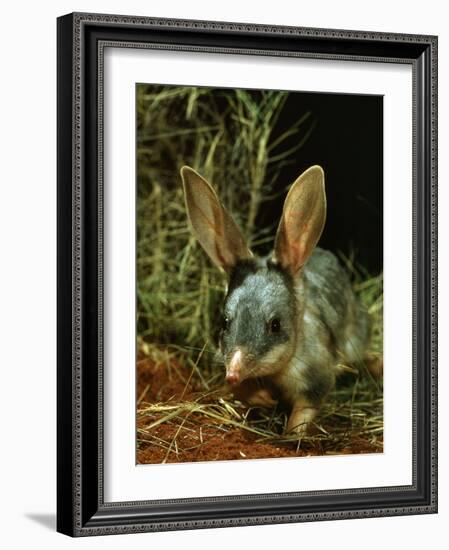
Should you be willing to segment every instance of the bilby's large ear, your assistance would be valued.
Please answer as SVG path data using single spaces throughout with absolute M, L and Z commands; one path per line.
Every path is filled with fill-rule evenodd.
M 251 258 L 252 255 L 239 228 L 219 200 L 214 190 L 207 181 L 190 167 L 184 166 L 181 170 L 184 192 L 188 216 L 195 236 L 215 265 L 229 273 L 238 260 Z
M 274 251 L 274 260 L 279 263 L 293 275 L 306 263 L 317 243 L 323 230 L 326 216 L 326 201 L 324 181 L 324 172 L 320 166 L 312 166 L 303 173 L 293 184 L 285 200 L 282 217 L 276 235 Z

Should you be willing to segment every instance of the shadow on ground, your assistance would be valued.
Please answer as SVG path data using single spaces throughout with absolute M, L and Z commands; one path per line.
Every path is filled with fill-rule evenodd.
M 52 531 L 56 531 L 56 514 L 52 513 L 28 513 L 24 516 Z

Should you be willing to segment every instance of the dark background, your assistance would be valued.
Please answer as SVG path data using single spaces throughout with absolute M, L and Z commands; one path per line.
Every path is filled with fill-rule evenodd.
M 315 125 L 309 137 L 296 154 L 297 161 L 284 168 L 279 179 L 279 187 L 291 184 L 305 169 L 314 164 L 320 164 L 325 172 L 328 211 L 326 224 L 319 246 L 348 255 L 354 253 L 356 262 L 374 276 L 382 271 L 383 261 L 383 97 L 366 95 L 307 93 L 290 93 L 278 124 L 278 131 L 285 131 L 300 114 L 308 111 L 312 112 L 309 120 Z M 284 196 L 276 200 L 276 208 L 272 205 L 260 214 L 260 224 L 280 217 Z

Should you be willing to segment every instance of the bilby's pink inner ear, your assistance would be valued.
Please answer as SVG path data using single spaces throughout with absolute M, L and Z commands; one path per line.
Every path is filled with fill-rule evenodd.
M 326 201 L 324 181 L 324 172 L 320 166 L 312 166 L 303 173 L 293 184 L 285 200 L 282 217 L 276 235 L 274 251 L 274 259 L 289 271 L 294 276 L 306 262 L 310 256 L 318 242 L 324 227 L 326 215 Z
M 190 167 L 184 166 L 181 171 L 187 211 L 191 224 L 193 233 L 215 265 L 229 273 L 238 260 L 249 259 L 252 255 L 239 228 L 219 200 L 214 190 L 206 180 Z

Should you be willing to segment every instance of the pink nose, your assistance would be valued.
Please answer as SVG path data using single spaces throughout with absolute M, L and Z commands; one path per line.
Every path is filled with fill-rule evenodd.
M 236 385 L 239 381 L 239 374 L 236 372 L 230 371 L 232 372 L 228 372 L 226 376 L 226 381 L 231 385 Z

